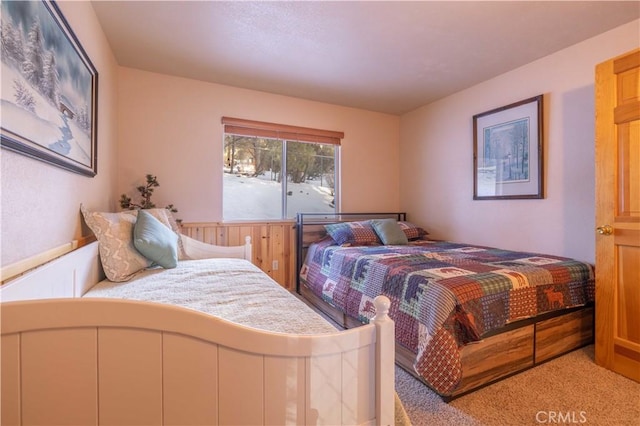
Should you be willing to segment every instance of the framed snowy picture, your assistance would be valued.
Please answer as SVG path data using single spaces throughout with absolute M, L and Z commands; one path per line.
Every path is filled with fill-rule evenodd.
M 473 116 L 474 142 L 473 158 L 474 166 L 474 200 L 517 199 L 539 199 L 543 197 L 543 94 Z
M 86 176 L 95 176 L 97 172 L 97 107 L 98 73 L 54 1 L 2 1 L 1 6 L 2 10 L 1 45 L 2 49 L 1 98 L 2 103 L 1 140 L 2 147 Z

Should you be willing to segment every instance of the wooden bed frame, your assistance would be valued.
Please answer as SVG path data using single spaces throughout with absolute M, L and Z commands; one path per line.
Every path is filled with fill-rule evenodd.
M 441 396 L 446 402 L 477 389 L 520 372 L 594 342 L 594 309 L 592 304 L 586 306 L 546 313 L 533 318 L 520 320 L 486 336 L 480 342 L 464 346 L 461 353 L 461 360 L 463 372 L 462 382 L 452 395 Z M 299 272 L 304 261 L 309 245 L 327 235 L 323 225 L 332 223 L 379 218 L 395 218 L 399 220 L 406 220 L 406 212 L 396 213 L 342 213 L 334 215 L 320 214 L 298 214 L 296 224 L 298 249 L 297 256 L 297 292 L 313 306 L 324 313 L 340 326 L 346 329 L 356 328 L 363 325 L 357 320 L 349 317 L 314 294 L 304 286 L 300 285 Z M 426 384 L 414 369 L 415 354 L 403 346 L 395 343 L 396 363 L 419 380 Z
M 394 424 L 394 326 L 388 315 L 388 299 L 377 299 L 378 316 L 371 326 L 328 334 L 300 335 L 267 332 L 243 326 L 185 308 L 162 304 L 114 299 L 80 298 L 84 293 L 103 278 L 98 253 L 98 243 L 94 242 L 39 267 L 0 286 L 1 344 L 1 386 L 2 424 L 326 424 Z M 232 249 L 220 248 L 218 256 L 251 258 L 250 241 L 244 246 Z M 207 247 L 196 244 L 202 257 Z

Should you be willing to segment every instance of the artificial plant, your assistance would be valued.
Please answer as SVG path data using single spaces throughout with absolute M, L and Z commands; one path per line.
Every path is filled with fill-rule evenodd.
M 156 176 L 147 173 L 146 178 L 146 185 L 139 185 L 137 188 L 142 198 L 139 204 L 132 202 L 132 199 L 125 194 L 121 194 L 120 203 L 121 208 L 130 210 L 139 209 L 149 209 L 157 207 L 151 200 L 155 188 L 160 187 Z M 164 208 L 174 213 L 178 211 L 173 204 L 169 204 Z

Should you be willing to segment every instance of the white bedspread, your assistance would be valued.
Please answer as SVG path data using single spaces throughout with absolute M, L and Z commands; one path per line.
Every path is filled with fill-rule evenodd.
M 243 325 L 268 331 L 298 334 L 314 334 L 338 331 L 337 329 L 304 303 L 278 284 L 253 264 L 243 259 L 207 259 L 180 261 L 175 269 L 152 269 L 144 271 L 129 281 L 118 283 L 105 280 L 92 287 L 83 297 L 119 298 L 177 305 L 213 315 Z

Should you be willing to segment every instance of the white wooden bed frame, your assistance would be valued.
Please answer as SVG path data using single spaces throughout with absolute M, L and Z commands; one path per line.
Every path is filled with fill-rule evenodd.
M 0 286 L 1 344 L 1 424 L 148 424 L 161 425 L 304 424 L 331 425 L 346 424 L 389 425 L 394 423 L 394 325 L 387 315 L 389 300 L 376 299 L 377 316 L 371 324 L 351 330 L 319 335 L 294 335 L 257 330 L 184 308 L 162 304 L 114 299 L 80 298 L 86 291 L 103 278 L 98 253 L 98 242 L 93 242 Z M 251 258 L 250 240 L 242 247 L 213 249 L 218 257 Z M 187 254 L 208 258 L 213 247 L 184 237 Z

